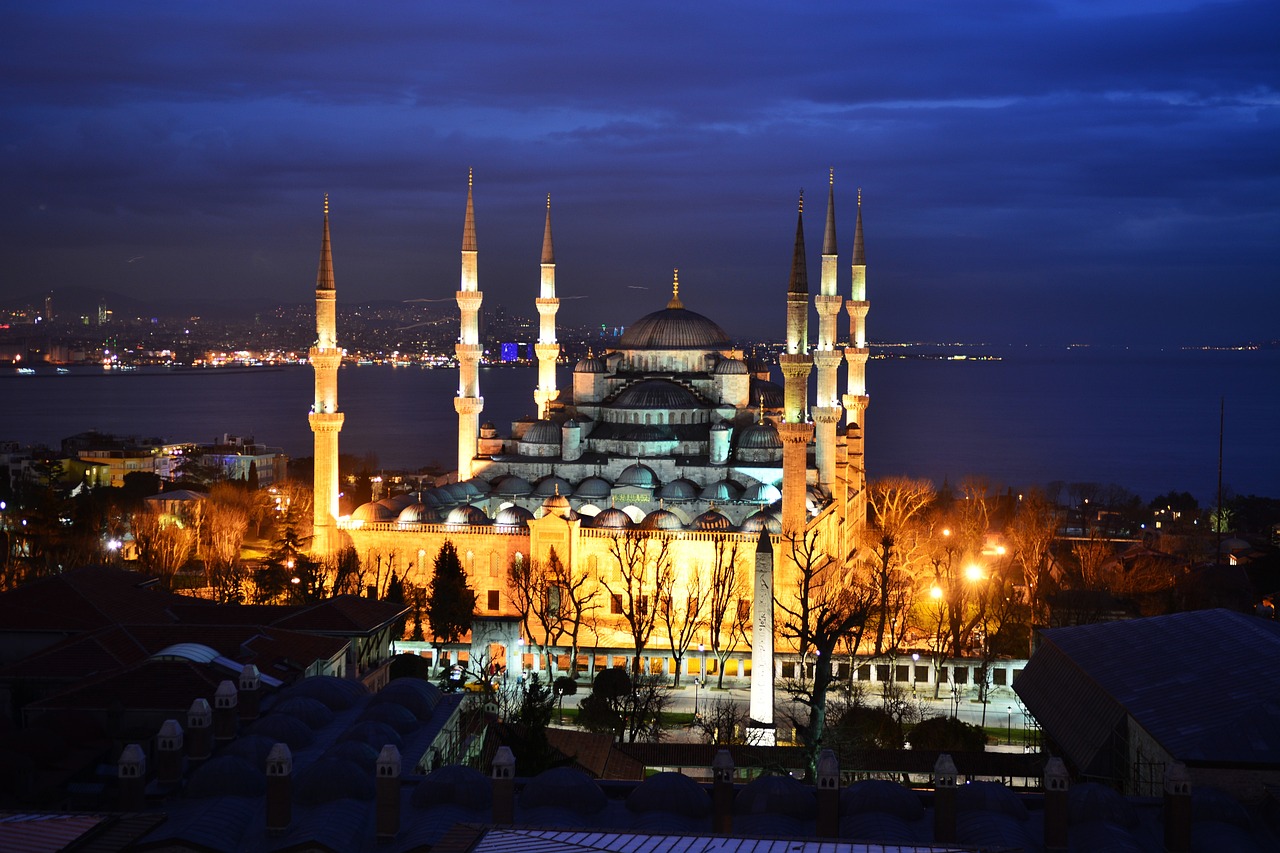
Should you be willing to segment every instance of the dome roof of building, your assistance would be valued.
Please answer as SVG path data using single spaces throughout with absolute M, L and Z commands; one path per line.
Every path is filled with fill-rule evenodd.
M 357 507 L 351 517 L 353 521 L 368 522 L 383 522 L 395 520 L 396 514 L 393 510 L 379 503 L 370 502 Z
M 840 794 L 840 812 L 842 816 L 869 813 L 882 813 L 907 821 L 919 820 L 925 816 L 925 810 L 917 793 L 895 782 L 881 779 L 864 779 L 848 785 Z
M 376 704 L 371 703 L 360 716 L 360 721 L 369 720 L 387 725 L 402 735 L 415 730 L 418 726 L 419 720 L 410 709 L 395 701 L 386 701 Z
M 444 508 L 458 505 L 460 503 L 465 503 L 465 499 L 460 497 L 452 491 L 445 487 L 440 487 L 431 490 L 424 494 L 425 502 L 440 508 Z
M 560 428 L 552 421 L 541 419 L 532 424 L 525 432 L 520 441 L 537 444 L 550 444 L 559 445 L 561 441 Z
M 281 713 L 273 713 L 256 720 L 249 728 L 249 733 L 269 737 L 277 742 L 286 744 L 290 750 L 296 752 L 309 746 L 314 740 L 314 733 L 301 719 Z
M 739 359 L 727 358 L 718 362 L 713 370 L 713 374 L 718 375 L 747 375 L 749 372 L 745 363 Z
M 434 489 L 420 492 L 420 501 L 426 505 L 433 508 L 438 508 L 444 506 L 441 496 Z
M 483 511 L 477 507 L 469 505 L 457 506 L 450 511 L 446 519 L 446 524 L 457 525 L 488 525 L 490 521 Z
M 298 719 L 311 729 L 323 727 L 332 721 L 334 716 L 333 711 L 317 699 L 305 696 L 289 696 L 275 703 L 271 708 L 272 714 L 279 714 Z
M 573 493 L 573 488 L 570 482 L 563 478 L 556 475 L 550 475 L 539 480 L 533 492 L 534 496 L 546 498 L 556 494 L 566 496 Z
M 395 745 L 399 750 L 404 747 L 403 739 L 395 729 L 386 723 L 380 721 L 365 719 L 354 723 L 339 736 L 338 741 L 353 741 L 364 743 L 377 750 L 388 744 Z
M 502 478 L 494 487 L 493 494 L 506 497 L 523 497 L 532 494 L 533 490 L 532 484 L 522 477 L 513 474 Z
M 691 530 L 702 532 L 721 532 L 730 530 L 733 526 L 731 520 L 713 508 L 709 509 L 693 519 L 690 526 Z
M 417 493 L 411 492 L 406 492 L 381 502 L 398 512 L 408 506 L 418 502 L 418 498 Z
M 781 499 L 781 493 L 776 486 L 761 483 L 751 486 L 744 491 L 739 499 L 744 502 L 761 504 L 766 505 L 771 504 Z
M 671 481 L 662 486 L 658 495 L 661 499 L 675 501 L 688 501 L 695 500 L 698 496 L 699 491 L 697 485 L 689 479 L 681 477 Z
M 487 481 L 480 478 L 474 478 L 463 481 L 463 486 L 467 488 L 475 495 L 483 497 L 489 495 L 492 491 L 492 485 Z
M 439 523 L 441 517 L 434 509 L 422 503 L 416 503 L 402 510 L 397 518 L 398 522 L 402 524 L 420 524 Z
M 338 741 L 323 752 L 322 757 L 348 761 L 357 766 L 365 773 L 372 775 L 375 771 L 378 756 L 378 752 L 366 743 L 354 740 Z
M 492 430 L 496 429 L 495 424 L 491 421 L 485 421 L 480 425 L 480 429 L 487 430 Z
M 775 409 L 784 407 L 784 391 L 782 387 L 773 382 L 753 377 L 749 384 L 749 407 L 754 409 L 762 405 L 768 409 Z
M 769 364 L 762 359 L 755 357 L 747 357 L 744 361 L 750 373 L 756 373 L 769 372 L 770 368 Z
M 627 327 L 619 342 L 619 348 L 625 350 L 719 349 L 729 346 L 729 337 L 719 325 L 705 316 L 681 307 L 673 307 L 669 304 L 667 308 L 646 315 Z
M 392 680 L 377 693 L 370 701 L 370 706 L 388 703 L 394 703 L 406 708 L 422 722 L 430 719 L 436 707 L 443 697 L 443 693 L 436 685 L 418 678 L 408 677 L 400 677 Z M 380 749 L 379 745 L 374 747 Z
M 589 356 L 580 360 L 575 366 L 574 373 L 586 373 L 595 374 L 607 372 L 607 366 L 603 360 L 594 356 Z
M 742 533 L 757 534 L 763 531 L 773 534 L 779 534 L 783 531 L 780 521 L 770 514 L 763 511 L 757 511 L 746 518 L 739 528 Z
M 702 489 L 700 499 L 724 502 L 738 500 L 742 491 L 734 484 L 727 480 L 722 479 L 711 483 Z
M 393 512 L 397 512 L 403 507 L 399 506 L 395 498 L 387 497 L 376 502 L 379 506 L 383 506 Z
M 616 486 L 632 486 L 646 488 L 656 488 L 659 484 L 656 473 L 649 467 L 641 463 L 637 462 L 624 469 L 616 480 Z
M 266 791 L 266 780 L 264 772 L 242 756 L 224 753 L 200 765 L 192 774 L 184 792 L 184 797 L 196 799 L 230 796 L 243 797 L 261 796 Z
M 765 814 L 786 816 L 801 820 L 813 819 L 817 809 L 814 789 L 787 775 L 765 775 L 756 778 L 743 787 L 735 799 L 733 806 L 735 814 Z
M 607 405 L 614 408 L 629 409 L 658 409 L 662 410 L 700 408 L 704 406 L 701 400 L 688 388 L 666 379 L 644 379 L 625 386 Z
M 678 814 L 695 818 L 705 817 L 711 811 L 711 800 L 705 789 L 690 777 L 682 773 L 666 771 L 654 774 L 635 787 L 625 801 L 627 809 L 634 813 L 660 812 L 667 814 Z
M 607 498 L 611 494 L 612 486 L 607 480 L 597 476 L 590 476 L 581 481 L 575 489 L 573 493 L 575 497 L 589 499 Z
M 763 423 L 754 423 L 742 429 L 739 433 L 737 443 L 738 449 L 765 450 L 774 450 L 781 449 L 783 445 L 775 425 L 767 421 Z
M 626 515 L 623 511 L 611 506 L 597 514 L 591 521 L 591 527 L 605 529 L 626 529 L 632 526 L 630 517 Z
M 324 805 L 340 799 L 352 799 L 366 801 L 374 799 L 374 781 L 372 775 L 361 772 L 360 768 L 349 760 L 333 757 L 323 757 L 295 773 L 294 799 L 303 806 Z
M 360 681 L 332 676 L 313 676 L 301 680 L 288 688 L 279 696 L 309 696 L 318 700 L 334 711 L 345 710 L 370 693 L 368 688 Z
M 662 425 L 645 424 L 636 426 L 625 433 L 622 437 L 623 441 L 644 442 L 676 441 L 675 432 L 669 427 Z
M 562 766 L 543 771 L 527 782 L 519 798 L 519 804 L 522 809 L 553 808 L 566 808 L 584 815 L 596 814 L 607 806 L 607 798 L 598 786 L 582 771 L 572 767 Z
M 715 432 L 730 431 L 733 426 L 726 421 L 721 420 L 712 425 L 711 431 Z
M 416 807 L 428 809 L 443 805 L 458 805 L 481 809 L 490 809 L 492 801 L 492 784 L 488 777 L 473 768 L 463 765 L 444 765 L 432 771 L 416 785 L 410 802 Z
M 566 496 L 556 492 L 544 500 L 542 504 L 543 514 L 554 515 L 562 518 L 566 518 L 570 516 L 572 512 L 569 501 Z
M 683 525 L 678 516 L 668 510 L 658 509 L 647 514 L 638 525 L 641 530 L 652 531 L 678 530 L 683 529 Z
M 466 501 L 473 497 L 477 496 L 478 492 L 474 490 L 474 485 L 470 490 L 463 482 L 453 482 L 439 487 L 459 501 Z
M 528 521 L 533 518 L 533 513 L 522 507 L 513 505 L 502 509 L 497 515 L 494 521 L 495 526 L 514 527 L 527 527 Z

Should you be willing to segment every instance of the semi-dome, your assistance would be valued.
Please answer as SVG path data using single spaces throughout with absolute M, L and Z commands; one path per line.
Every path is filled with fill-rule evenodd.
M 493 489 L 494 494 L 505 497 L 522 497 L 530 495 L 533 491 L 533 486 L 525 479 L 517 475 L 508 475 L 500 480 Z
M 768 409 L 784 408 L 784 391 L 782 387 L 773 382 L 753 377 L 749 384 L 749 407 L 755 409 L 762 405 Z
M 668 510 L 659 509 L 647 514 L 641 521 L 639 525 L 640 530 L 653 531 L 682 530 L 683 525 L 678 516 Z
M 422 503 L 415 503 L 402 510 L 396 519 L 402 524 L 420 524 L 439 523 L 441 517 L 434 509 Z
M 351 517 L 353 521 L 368 522 L 386 522 L 395 520 L 396 514 L 393 510 L 379 503 L 370 502 L 357 507 Z
M 446 523 L 452 525 L 488 525 L 490 521 L 483 511 L 477 507 L 468 505 L 453 508 L 447 516 Z
M 533 518 L 533 513 L 523 507 L 517 506 L 510 506 L 501 510 L 496 517 L 494 523 L 497 526 L 508 527 L 527 527 L 528 521 Z
M 782 449 L 783 445 L 776 427 L 770 422 L 752 424 L 742 429 L 739 435 L 737 445 L 739 449 L 764 450 L 775 450 Z
M 690 529 L 701 532 L 722 532 L 730 530 L 733 526 L 731 520 L 713 508 L 695 517 L 690 525 Z
M 611 506 L 597 514 L 590 522 L 590 527 L 605 529 L 626 529 L 631 527 L 631 519 L 623 511 Z
M 771 534 L 780 534 L 782 530 L 781 522 L 772 515 L 763 511 L 759 511 L 747 517 L 740 527 L 741 533 L 756 534 L 765 531 Z
M 624 469 L 617 479 L 616 485 L 623 486 L 630 486 L 646 488 L 656 488 L 659 483 L 657 475 L 652 469 L 645 465 L 637 462 Z
M 713 371 L 714 375 L 747 375 L 749 372 L 745 363 L 739 359 L 726 358 L 717 363 Z
M 667 308 L 648 314 L 627 327 L 619 342 L 619 348 L 625 350 L 642 350 L 646 349 L 663 350 L 694 349 L 711 350 L 725 348 L 730 344 L 729 337 L 719 325 L 705 316 L 679 306 L 678 301 L 673 299 Z
M 589 356 L 580 360 L 575 366 L 574 373 L 582 373 L 595 374 L 607 372 L 607 367 L 602 359 L 594 356 Z
M 659 490 L 659 497 L 664 500 L 679 501 L 692 501 L 698 497 L 698 486 L 690 480 L 682 477 L 667 483 Z
M 612 407 L 626 409 L 685 409 L 702 407 L 702 403 L 696 395 L 684 386 L 665 379 L 646 379 L 628 385 L 607 404 Z
M 524 442 L 539 444 L 548 444 L 559 445 L 561 441 L 561 435 L 559 427 L 554 423 L 548 420 L 539 420 L 529 427 L 520 440 Z
M 419 498 L 416 492 L 406 492 L 388 499 L 380 502 L 398 512 L 415 503 L 419 502 Z
M 550 475 L 538 481 L 533 493 L 535 496 L 545 498 L 557 494 L 566 496 L 572 493 L 573 489 L 571 484 L 565 479 L 556 475 Z
M 700 499 L 724 502 L 738 500 L 742 491 L 730 481 L 722 479 L 711 483 L 702 489 Z
M 594 499 L 607 498 L 611 494 L 612 486 L 607 480 L 597 476 L 591 476 L 580 482 L 573 493 L 575 497 L 586 499 Z
M 711 428 L 711 432 L 723 432 L 732 430 L 732 426 L 726 421 L 721 420 L 715 423 Z

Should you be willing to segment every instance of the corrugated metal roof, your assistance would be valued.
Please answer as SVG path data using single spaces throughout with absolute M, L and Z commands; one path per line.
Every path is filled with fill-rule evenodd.
M 105 818 L 94 815 L 60 815 L 14 814 L 0 816 L 0 849 L 10 853 L 55 853 L 66 848 L 102 823 Z
M 475 853 L 571 853 L 577 851 L 609 851 L 613 853 L 880 853 L 891 848 L 898 853 L 956 851 L 973 849 L 968 847 L 941 845 L 894 845 L 890 848 L 880 844 L 828 840 L 780 839 L 685 835 L 655 835 L 624 832 L 516 829 L 495 828 L 487 831 L 471 850 Z

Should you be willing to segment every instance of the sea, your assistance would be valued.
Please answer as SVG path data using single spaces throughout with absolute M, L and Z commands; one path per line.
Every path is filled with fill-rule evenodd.
M 1212 350 L 1014 347 L 1001 349 L 994 358 L 873 358 L 867 369 L 870 406 L 865 422 L 868 477 L 901 475 L 955 484 L 967 477 L 981 477 L 994 487 L 1020 489 L 1056 482 L 1093 482 L 1123 486 L 1147 500 L 1171 490 L 1191 492 L 1204 505 L 1212 504 L 1218 484 L 1220 435 L 1222 475 L 1228 494 L 1280 495 L 1280 350 Z M 57 447 L 64 437 L 88 430 L 182 442 L 211 443 L 226 434 L 248 436 L 297 458 L 313 453 L 307 416 L 313 397 L 313 376 L 309 366 L 267 368 L 105 370 L 99 367 L 39 368 L 33 375 L 0 370 L 0 440 Z M 361 456 L 380 469 L 412 471 L 431 465 L 449 466 L 456 451 L 456 370 L 350 364 L 339 372 L 339 408 L 347 415 L 340 439 L 341 453 Z M 508 423 L 532 412 L 536 367 L 520 365 L 482 368 L 483 420 L 493 420 L 505 433 Z M 559 377 L 560 388 L 572 388 L 567 366 Z

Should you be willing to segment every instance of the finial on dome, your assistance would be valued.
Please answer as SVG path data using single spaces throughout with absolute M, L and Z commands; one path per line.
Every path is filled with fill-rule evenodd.
M 324 195 L 324 215 L 328 217 L 329 209 L 329 197 L 327 191 Z
M 860 208 L 861 203 L 862 193 L 862 189 L 860 186 L 857 191 L 857 203 Z
M 803 214 L 803 207 L 804 197 L 803 199 L 804 191 L 801 187 L 799 194 L 798 212 Z
M 473 171 L 472 167 L 469 167 L 468 172 L 468 184 L 469 190 L 473 185 Z
M 548 191 L 546 199 L 546 205 L 548 210 L 550 209 L 551 205 L 551 195 Z
M 555 497 L 559 497 L 558 483 L 554 484 L 554 493 Z
M 764 421 L 764 398 L 762 393 L 759 399 L 759 410 L 758 423 L 763 425 Z
M 673 271 L 673 295 L 667 306 L 668 309 L 684 308 L 679 296 L 679 291 L 678 268 Z
M 829 171 L 829 186 L 833 187 L 834 183 L 834 168 L 830 166 Z

